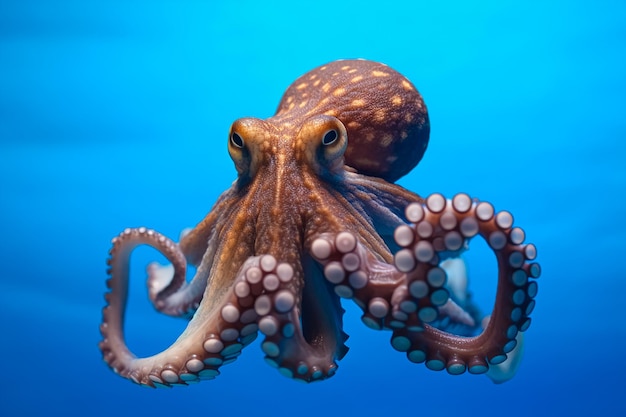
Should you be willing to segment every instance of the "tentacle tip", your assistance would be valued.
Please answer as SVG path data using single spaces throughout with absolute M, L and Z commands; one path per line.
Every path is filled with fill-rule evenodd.
M 489 366 L 489 369 L 486 374 L 491 381 L 496 384 L 501 384 L 507 382 L 515 376 L 523 358 L 524 334 L 519 332 L 516 337 L 515 341 L 517 342 L 512 351 L 507 354 L 507 358 L 501 363 L 495 365 L 493 364 Z
M 182 229 L 179 235 L 179 241 L 184 239 L 193 229 L 194 228 L 189 227 L 187 228 Z

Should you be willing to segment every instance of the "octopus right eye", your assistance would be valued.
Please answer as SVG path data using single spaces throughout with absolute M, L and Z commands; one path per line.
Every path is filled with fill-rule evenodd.
M 335 142 L 338 138 L 339 137 L 338 133 L 335 129 L 331 129 L 325 133 L 322 139 L 322 144 L 326 146 L 331 144 Z
M 244 141 L 242 137 L 238 134 L 236 132 L 232 132 L 230 139 L 232 145 L 237 148 L 241 148 L 240 149 L 244 147 Z

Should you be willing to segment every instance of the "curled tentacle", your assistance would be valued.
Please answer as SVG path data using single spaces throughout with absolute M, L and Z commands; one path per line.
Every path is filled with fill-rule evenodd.
M 165 265 L 161 265 L 155 262 L 149 264 L 147 268 L 148 279 L 147 284 L 149 298 L 155 308 L 161 313 L 176 317 L 190 318 L 195 312 L 201 303 L 208 281 L 210 270 L 217 247 L 217 240 L 212 240 L 192 280 L 188 284 L 185 280 L 182 284 L 173 284 L 177 279 L 176 269 L 173 264 Z M 177 291 L 167 291 L 173 287 L 177 287 Z
M 406 216 L 414 224 L 399 226 L 394 234 L 397 245 L 403 248 L 394 256 L 394 265 L 379 261 L 359 243 L 354 235 L 345 232 L 334 235 L 320 235 L 312 244 L 312 254 L 324 267 L 325 276 L 333 285 L 336 293 L 345 298 L 352 298 L 364 311 L 363 322 L 373 329 L 393 329 L 392 347 L 406 353 L 412 362 L 425 362 L 430 369 L 438 370 L 446 368 L 451 375 L 461 373 L 468 369 L 472 373 L 484 373 L 492 366 L 503 363 L 518 343 L 518 333 L 526 330 L 530 323 L 529 315 L 533 308 L 537 285 L 531 278 L 537 278 L 540 273 L 539 265 L 531 262 L 537 255 L 533 244 L 523 245 L 524 233 L 521 228 L 512 228 L 513 218 L 507 211 L 495 214 L 490 203 L 473 202 L 466 194 L 459 194 L 451 201 L 446 201 L 440 194 L 435 194 L 422 203 L 415 203 L 407 208 Z M 448 271 L 458 271 L 459 265 L 441 263 L 445 259 L 456 256 L 465 249 L 466 241 L 479 234 L 488 241 L 498 260 L 499 274 L 496 301 L 492 317 L 481 335 L 474 337 L 463 337 L 448 333 L 429 325 L 444 316 L 454 322 L 471 327 L 477 325 L 475 316 L 464 309 L 466 302 L 464 293 L 467 283 L 463 275 L 447 283 Z M 503 377 L 492 371 L 495 380 L 509 378 L 519 360 L 521 352 L 516 357 L 517 362 L 502 371 Z M 454 294 L 459 304 L 450 297 L 451 290 Z
M 181 317 L 190 318 L 198 307 L 201 301 L 208 277 L 208 271 L 200 269 L 192 281 L 189 285 L 184 279 L 184 275 L 175 273 L 176 269 L 173 264 L 163 265 L 156 262 L 151 262 L 148 266 L 146 270 L 148 277 L 146 284 L 147 285 L 149 298 L 156 310 L 164 314 L 176 317 Z M 181 240 L 187 234 L 189 229 L 181 231 Z
M 417 323 L 407 320 L 407 326 L 393 332 L 392 345 L 398 350 L 407 352 L 408 358 L 414 362 L 425 362 L 427 367 L 434 370 L 446 369 L 450 374 L 458 374 L 467 370 L 471 373 L 485 373 L 491 366 L 504 362 L 517 345 L 517 335 L 530 327 L 529 315 L 534 308 L 537 285 L 533 279 L 540 275 L 539 264 L 529 262 L 536 258 L 536 250 L 533 244 L 523 244 L 525 236 L 522 229 L 513 226 L 512 215 L 505 211 L 495 213 L 490 203 L 473 201 L 465 194 L 459 194 L 449 201 L 439 194 L 434 194 L 427 198 L 425 204 L 413 204 L 407 208 L 407 217 L 414 225 L 400 227 L 396 232 L 396 242 L 404 248 L 395 255 L 396 267 L 407 272 L 407 285 L 410 293 L 399 302 L 413 303 L 419 312 Z M 496 256 L 499 270 L 496 299 L 491 318 L 482 333 L 475 337 L 463 337 L 450 334 L 427 325 L 422 332 L 414 331 L 412 326 L 432 322 L 438 317 L 436 308 L 448 301 L 448 293 L 445 287 L 446 273 L 440 266 L 442 259 L 457 254 L 464 249 L 465 241 L 477 235 L 482 236 L 489 244 Z
M 212 379 L 219 374 L 218 367 L 231 362 L 239 355 L 242 348 L 253 341 L 257 336 L 256 314 L 253 308 L 247 308 L 238 303 L 239 299 L 231 288 L 222 296 L 216 308 L 211 308 L 205 303 L 198 309 L 182 335 L 168 348 L 162 352 L 151 357 L 137 358 L 130 351 L 124 342 L 123 327 L 124 314 L 128 290 L 129 266 L 130 255 L 133 249 L 142 244 L 149 245 L 162 252 L 174 267 L 174 279 L 184 281 L 186 264 L 183 254 L 175 243 L 157 232 L 143 228 L 127 229 L 114 239 L 108 262 L 110 266 L 109 272 L 112 277 L 106 282 L 111 291 L 104 296 L 108 303 L 103 310 L 103 321 L 100 328 L 103 338 L 99 345 L 104 359 L 115 372 L 140 384 L 153 387 L 184 385 L 203 379 Z M 235 282 L 243 281 L 244 277 L 240 271 Z

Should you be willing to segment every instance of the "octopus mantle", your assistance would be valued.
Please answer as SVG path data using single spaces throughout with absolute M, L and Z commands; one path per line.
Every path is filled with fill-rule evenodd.
M 427 148 L 430 126 L 422 96 L 408 79 L 385 65 L 365 60 L 344 60 L 326 64 L 300 77 L 287 89 L 274 116 L 268 119 L 244 118 L 233 122 L 228 138 L 228 150 L 239 175 L 233 185 L 223 193 L 207 216 L 193 229 L 182 234 L 178 244 L 146 227 L 127 229 L 114 239 L 108 262 L 110 276 L 103 315 L 100 347 L 105 361 L 116 373 L 137 383 L 153 387 L 185 385 L 218 376 L 220 367 L 231 362 L 261 333 L 265 339 L 260 343 L 267 362 L 286 376 L 307 382 L 326 379 L 337 371 L 337 362 L 347 353 L 340 298 L 351 299 L 363 310 L 362 323 L 373 329 L 391 331 L 391 347 L 406 354 L 409 361 L 452 374 L 486 374 L 498 383 L 513 377 L 521 358 L 522 333 L 529 327 L 540 272 L 534 244 L 524 244 L 525 231 L 513 225 L 513 215 L 461 193 L 450 199 L 436 193 L 425 199 L 393 183 L 416 166 Z M 190 319 L 186 329 L 169 348 L 151 357 L 136 358 L 124 343 L 123 326 L 128 287 L 130 255 L 134 248 L 145 243 L 163 253 L 171 265 L 148 265 L 148 294 L 155 308 L 162 313 Z M 486 317 L 471 300 L 462 252 L 467 249 L 469 240 L 478 235 L 487 241 L 496 256 L 498 268 L 497 290 L 493 309 Z M 197 267 L 193 279 L 186 280 L 187 263 Z

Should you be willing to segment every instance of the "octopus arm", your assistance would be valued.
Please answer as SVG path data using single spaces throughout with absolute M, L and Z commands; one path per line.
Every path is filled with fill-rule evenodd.
M 391 344 L 395 349 L 406 353 L 409 360 L 424 364 L 433 371 L 445 369 L 453 375 L 467 371 L 477 374 L 486 372 L 510 359 L 507 378 L 515 369 L 520 357 L 515 350 L 519 340 L 518 335 L 530 326 L 529 315 L 534 308 L 537 285 L 534 279 L 540 276 L 540 266 L 532 261 L 537 255 L 533 244 L 523 244 L 524 230 L 513 226 L 513 217 L 506 211 L 495 213 L 491 204 L 474 200 L 464 194 L 459 194 L 449 201 L 439 194 L 433 194 L 422 203 L 413 203 L 407 207 L 405 215 L 410 223 L 397 227 L 393 238 L 400 249 L 394 256 L 393 265 L 377 260 L 367 247 L 359 242 L 356 235 L 350 232 L 320 235 L 312 244 L 312 255 L 323 265 L 326 279 L 333 284 L 335 292 L 342 297 L 354 300 L 365 311 L 362 320 L 371 328 L 392 330 Z M 498 283 L 495 303 L 491 317 L 480 336 L 464 337 L 435 328 L 431 325 L 444 314 L 472 325 L 472 318 L 461 311 L 459 306 L 450 299 L 445 269 L 440 266 L 442 260 L 458 255 L 465 247 L 466 240 L 478 235 L 485 239 L 495 253 L 498 265 Z
M 274 308 L 269 310 L 268 314 L 259 320 L 259 329 L 266 337 L 260 346 L 266 355 L 266 362 L 275 367 L 284 375 L 295 379 L 311 382 L 328 378 L 334 375 L 338 367 L 337 363 L 346 353 L 348 349 L 344 344 L 348 336 L 342 331 L 342 319 L 343 311 L 339 299 L 332 291 L 319 268 L 311 258 L 305 256 L 303 263 L 305 277 L 301 300 L 298 304 L 290 301 L 297 296 L 289 282 L 285 281 L 274 300 Z M 283 307 L 283 299 L 287 300 L 289 309 Z M 271 278 L 271 274 L 267 274 L 263 280 Z M 290 269 L 286 263 L 281 268 Z

